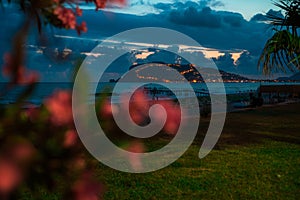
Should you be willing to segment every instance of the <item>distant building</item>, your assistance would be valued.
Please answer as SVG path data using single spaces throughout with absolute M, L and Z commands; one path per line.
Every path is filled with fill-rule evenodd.
M 264 102 L 269 103 L 276 103 L 285 101 L 289 99 L 291 99 L 300 98 L 300 85 L 263 85 L 259 87 L 258 92 L 264 99 Z

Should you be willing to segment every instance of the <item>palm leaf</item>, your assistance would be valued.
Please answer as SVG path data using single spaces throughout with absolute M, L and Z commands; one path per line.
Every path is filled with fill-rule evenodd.
M 286 72 L 285 66 L 291 71 L 300 70 L 299 61 L 299 53 L 296 52 L 299 50 L 299 41 L 300 43 L 299 37 L 293 36 L 287 29 L 282 31 L 277 31 L 266 43 L 262 53 L 259 59 L 258 67 L 262 66 L 264 74 L 269 74 L 273 71 L 281 71 Z
M 273 4 L 283 10 L 285 14 L 285 18 L 282 18 L 273 14 L 269 14 L 266 16 L 270 19 L 270 24 L 274 26 L 275 33 L 266 43 L 259 59 L 258 64 L 258 68 L 262 67 L 264 74 L 269 74 L 273 72 L 287 72 L 287 70 L 294 72 L 297 70 L 300 70 L 300 39 L 298 36 L 298 28 L 300 28 L 300 0 L 280 0 L 278 1 L 273 1 Z M 280 29 L 277 28 L 280 27 Z

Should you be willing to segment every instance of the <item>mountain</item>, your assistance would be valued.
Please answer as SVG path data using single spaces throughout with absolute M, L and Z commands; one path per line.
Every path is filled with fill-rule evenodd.
M 296 81 L 300 81 L 300 72 L 297 73 L 290 77 L 290 80 Z
M 300 81 L 300 72 L 297 73 L 289 77 L 281 77 L 276 80 L 281 81 Z
M 200 71 L 197 70 L 193 64 L 169 64 L 161 62 L 153 62 L 148 66 L 152 66 L 154 65 L 159 67 L 160 66 L 167 66 L 172 68 L 178 71 L 184 78 L 190 82 L 204 82 L 203 76 L 206 77 L 206 81 L 213 82 L 246 82 L 255 81 L 236 74 L 226 72 L 222 70 L 218 70 L 211 68 L 203 68 L 202 67 Z M 138 71 L 139 76 L 146 79 L 151 79 L 149 72 L 146 68 L 143 68 L 143 69 Z M 161 79 L 164 79 L 164 74 L 169 72 L 164 72 L 162 67 L 161 75 L 162 76 L 157 78 Z M 143 64 L 135 64 L 137 65 L 133 65 L 128 69 L 131 70 Z M 219 76 L 217 75 L 221 74 L 222 78 L 221 80 Z M 149 64 L 151 63 L 146 63 Z M 144 73 L 143 72 L 144 69 Z

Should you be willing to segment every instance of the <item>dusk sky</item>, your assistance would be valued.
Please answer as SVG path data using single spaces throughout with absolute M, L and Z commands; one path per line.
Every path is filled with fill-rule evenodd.
M 271 0 L 253 0 L 249 1 L 235 0 L 223 0 L 219 1 L 215 0 L 190 1 L 170 0 L 160 1 L 152 0 L 133 0 L 128 2 L 126 6 L 121 8 L 112 7 L 105 10 L 96 12 L 93 7 L 83 3 L 81 5 L 84 10 L 82 20 L 87 21 L 88 32 L 78 36 L 75 30 L 68 31 L 55 29 L 47 27 L 45 29 L 46 36 L 51 43 L 52 50 L 56 48 L 60 49 L 67 48 L 82 55 L 83 52 L 85 55 L 95 47 L 95 41 L 101 42 L 101 40 L 127 30 L 143 27 L 160 27 L 167 28 L 181 32 L 194 39 L 202 45 L 202 49 L 196 49 L 192 47 L 184 46 L 185 44 L 174 44 L 173 48 L 177 48 L 194 57 L 202 57 L 208 59 L 213 59 L 219 68 L 226 71 L 249 77 L 263 77 L 257 67 L 257 61 L 264 45 L 268 38 L 272 35 L 272 31 L 269 25 L 265 23 L 266 18 L 265 14 L 269 12 L 280 15 L 277 8 L 273 6 Z M 30 68 L 40 71 L 42 75 L 42 81 L 60 81 L 69 77 L 73 67 L 71 62 L 65 63 L 57 63 L 52 61 L 47 54 L 38 47 L 39 43 L 35 39 L 37 35 L 34 31 L 29 38 L 28 44 L 30 47 L 28 51 L 27 64 Z M 7 31 L 0 33 L 0 39 L 3 44 L 0 48 L 1 56 L 9 49 L 12 34 L 18 29 L 18 23 L 11 23 L 12 19 L 16 22 L 23 18 L 19 12 L 11 11 L 12 8 L 7 8 L 6 14 L 0 13 L 0 19 L 3 23 L 2 25 Z M 116 65 L 123 65 L 122 68 L 118 68 L 115 73 L 111 73 L 113 78 L 117 78 L 119 73 L 123 73 L 136 61 L 121 59 Z M 140 60 L 144 57 L 148 61 L 152 61 L 165 56 L 165 60 L 169 61 L 168 55 L 145 54 L 145 51 L 142 57 L 140 52 L 135 55 L 136 60 Z M 273 77 L 281 76 L 284 74 L 278 74 Z
M 120 9 L 109 9 L 115 12 L 120 12 L 141 15 L 152 13 L 158 13 L 162 10 L 155 8 L 155 4 L 162 3 L 172 3 L 182 2 L 180 3 L 191 2 L 202 3 L 202 5 L 206 5 L 212 7 L 216 10 L 224 10 L 228 11 L 241 13 L 244 17 L 244 18 L 248 20 L 256 14 L 259 13 L 265 13 L 271 9 L 277 9 L 270 0 L 251 0 L 247 1 L 243 0 L 219 0 L 221 1 L 213 0 L 200 0 L 196 1 L 184 0 L 132 0 L 128 2 L 127 7 Z

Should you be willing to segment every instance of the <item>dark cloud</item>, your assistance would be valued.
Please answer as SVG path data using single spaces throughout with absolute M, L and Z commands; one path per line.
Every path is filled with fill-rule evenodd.
M 199 8 L 210 7 L 220 7 L 225 5 L 221 2 L 223 1 L 213 0 L 201 0 L 197 2 L 189 1 L 185 3 L 186 7 L 194 6 L 198 6 Z
M 221 11 L 215 11 L 210 8 L 223 5 L 220 1 L 201 1 L 197 2 L 189 1 L 184 3 L 179 2 L 174 4 L 166 3 L 167 4 L 161 3 L 155 5 L 156 8 L 162 10 L 161 15 L 165 15 L 172 22 L 178 24 L 193 26 L 202 27 L 215 28 L 219 28 L 223 26 L 240 27 L 246 21 L 241 14 L 237 13 Z
M 240 57 L 237 61 L 236 63 L 237 65 L 236 69 L 238 74 L 247 75 L 253 75 L 262 74 L 262 71 L 258 69 L 257 64 L 258 60 L 258 56 L 251 55 L 249 52 L 243 52 Z
M 192 7 L 190 7 L 183 11 L 182 10 L 172 11 L 170 14 L 170 20 L 175 23 L 180 24 L 194 26 L 200 26 L 213 28 L 217 28 L 221 27 L 221 17 L 215 14 L 211 12 L 213 11 L 208 7 L 204 7 L 202 10 L 198 11 L 195 7 L 190 6 Z
M 285 18 L 284 17 L 281 12 L 282 11 L 276 11 L 272 9 L 271 9 L 266 13 L 268 14 L 263 14 L 259 13 L 253 16 L 250 20 L 250 21 L 255 22 L 265 22 L 269 20 L 268 16 L 273 16 L 281 18 Z
M 180 1 L 176 1 L 173 3 L 158 3 L 153 5 L 153 7 L 161 10 L 164 12 L 170 12 L 173 10 L 178 10 L 179 8 L 183 10 L 188 9 L 186 8 L 193 7 L 198 9 L 202 9 L 206 7 L 210 7 L 214 8 L 217 7 L 221 7 L 225 5 L 220 1 L 216 0 L 201 0 L 197 2 L 193 1 L 189 1 L 185 2 L 184 3 Z
M 240 13 L 224 12 L 219 12 L 219 13 L 222 17 L 223 18 L 223 22 L 228 24 L 232 27 L 241 27 L 245 22 L 246 24 L 246 21 Z
M 162 3 L 158 3 L 154 5 L 155 8 L 166 11 L 167 10 L 171 10 L 172 6 L 172 4 L 168 3 L 170 4 Z
M 258 56 L 253 55 L 247 51 L 244 51 L 240 56 L 240 57 L 234 64 L 234 61 L 231 54 L 227 52 L 225 55 L 213 59 L 219 69 L 229 72 L 245 76 L 250 76 L 262 74 L 262 71 L 257 68 L 257 66 Z
M 237 73 L 237 70 L 235 65 L 234 64 L 234 59 L 233 61 L 232 57 L 230 53 L 225 53 L 225 55 L 221 56 L 218 58 L 213 58 L 213 60 L 216 64 L 218 68 L 224 71 L 233 73 Z
M 140 5 L 144 5 L 147 3 L 143 0 L 138 0 L 140 1 L 130 2 L 130 6 Z
M 224 6 L 224 3 L 220 1 L 211 1 L 211 7 L 220 7 Z

